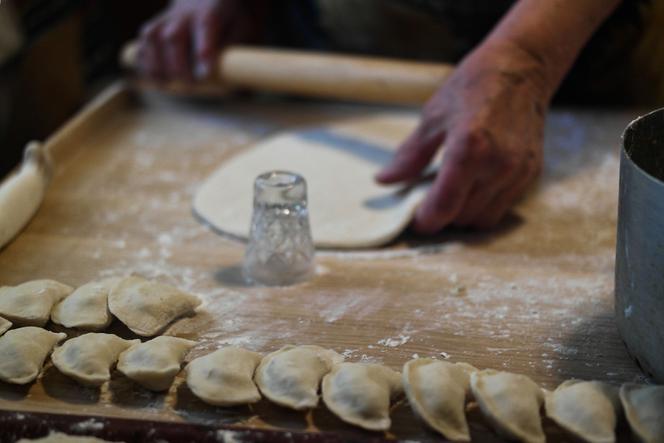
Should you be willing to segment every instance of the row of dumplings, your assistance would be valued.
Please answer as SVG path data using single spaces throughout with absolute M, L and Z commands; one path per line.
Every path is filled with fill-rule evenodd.
M 391 428 L 390 407 L 404 392 L 413 410 L 433 429 L 451 441 L 471 441 L 466 415 L 467 404 L 472 398 L 497 432 L 509 438 L 528 443 L 545 442 L 540 413 L 543 405 L 548 417 L 582 441 L 594 443 L 615 441 L 615 427 L 623 410 L 634 433 L 645 443 L 660 443 L 664 441 L 664 386 L 626 384 L 619 388 L 597 381 L 569 380 L 551 392 L 542 389 L 527 376 L 492 370 L 479 370 L 465 363 L 453 363 L 426 358 L 413 359 L 404 365 L 402 374 L 380 364 L 343 362 L 344 358 L 334 351 L 313 345 L 293 346 L 289 345 L 265 356 L 255 352 L 235 347 L 226 347 L 191 361 L 186 367 L 186 382 L 191 391 L 204 402 L 217 406 L 231 406 L 255 403 L 263 396 L 276 404 L 297 410 L 308 410 L 318 406 L 321 391 L 323 401 L 330 410 L 345 422 L 373 431 L 383 431 Z M 116 362 L 118 371 L 143 386 L 154 391 L 167 390 L 180 370 L 186 355 L 196 342 L 175 337 L 162 336 L 142 343 L 138 340 L 126 340 L 110 334 L 88 333 L 69 340 L 53 351 L 52 362 L 61 372 L 85 385 L 98 386 L 110 379 L 110 371 Z M 37 377 L 48 354 L 66 335 L 33 327 L 25 327 L 9 331 L 0 337 L 0 379 L 12 383 L 29 383 Z
M 191 314 L 200 304 L 200 298 L 182 291 L 172 286 L 148 280 L 135 276 L 120 278 L 111 278 L 90 282 L 76 289 L 56 281 L 46 279 L 30 281 L 16 286 L 0 286 L 0 329 L 9 322 L 19 326 L 35 326 L 42 327 L 50 320 L 68 328 L 75 328 L 90 331 L 99 331 L 108 327 L 114 316 L 135 333 L 142 336 L 154 336 L 164 329 L 173 321 L 182 316 Z

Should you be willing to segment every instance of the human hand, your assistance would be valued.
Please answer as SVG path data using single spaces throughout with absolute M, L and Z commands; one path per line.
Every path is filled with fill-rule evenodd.
M 233 42 L 250 42 L 257 39 L 262 19 L 262 0 L 174 0 L 170 7 L 144 25 L 141 30 L 139 41 L 139 72 L 156 80 L 175 80 L 188 81 L 207 78 L 213 71 L 218 52 L 226 45 Z
M 441 146 L 445 145 L 440 168 L 430 190 L 415 214 L 413 225 L 416 231 L 426 234 L 433 233 L 450 224 L 486 228 L 498 223 L 538 175 L 541 169 L 544 116 L 551 94 L 544 75 L 541 61 L 532 55 L 514 46 L 494 46 L 483 45 L 467 56 L 444 84 L 424 106 L 419 126 L 400 146 L 391 163 L 375 177 L 378 182 L 386 184 L 408 181 L 419 177 Z

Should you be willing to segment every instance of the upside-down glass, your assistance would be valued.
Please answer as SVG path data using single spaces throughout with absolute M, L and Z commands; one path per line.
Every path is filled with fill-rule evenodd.
M 243 273 L 247 282 L 273 286 L 284 286 L 300 282 L 310 277 L 314 269 L 314 249 L 309 222 L 307 203 L 307 191 L 305 178 L 293 173 L 282 171 L 272 171 L 257 176 L 254 185 L 254 204 L 249 237 L 244 260 Z

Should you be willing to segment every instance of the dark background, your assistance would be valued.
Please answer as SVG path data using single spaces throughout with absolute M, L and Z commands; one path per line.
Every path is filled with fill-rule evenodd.
M 45 140 L 86 102 L 122 73 L 118 65 L 118 54 L 123 44 L 136 37 L 142 24 L 169 4 L 168 0 L 1 0 L 14 5 L 25 40 L 22 48 L 14 57 L 0 66 L 0 179 L 19 162 L 23 148 L 29 140 Z M 431 55 L 444 53 L 434 30 L 455 35 L 450 53 L 441 58 L 454 64 L 479 42 L 510 6 L 514 0 L 333 0 L 333 5 L 342 11 L 329 29 L 322 29 L 314 3 L 327 0 L 269 0 L 266 38 L 271 44 L 398 57 L 433 59 Z M 615 14 L 606 22 L 587 46 L 556 97 L 556 101 L 567 105 L 660 107 L 664 104 L 664 0 L 624 0 Z M 426 29 L 427 32 L 404 32 L 403 24 L 414 18 L 414 30 Z M 365 36 L 367 44 L 361 45 L 346 36 Z M 362 6 L 365 14 L 346 14 Z M 397 46 L 390 53 L 390 41 Z M 416 49 L 424 53 L 419 58 Z
M 120 74 L 116 56 L 123 43 L 135 37 L 142 23 L 168 4 L 168 0 L 108 0 L 104 1 L 86 0 L 13 0 L 25 38 L 22 50 L 0 68 L 0 97 L 5 115 L 0 116 L 0 177 L 4 176 L 20 159 L 22 148 L 29 140 L 44 140 L 101 88 Z

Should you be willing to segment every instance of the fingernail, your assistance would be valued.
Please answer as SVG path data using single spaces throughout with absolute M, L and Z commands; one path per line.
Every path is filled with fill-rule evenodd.
M 374 175 L 374 179 L 378 181 L 381 181 L 388 177 L 389 170 L 385 169 L 378 172 Z
M 386 166 L 383 169 L 376 173 L 375 178 L 378 180 L 389 180 L 394 174 L 394 164 L 390 164 Z

